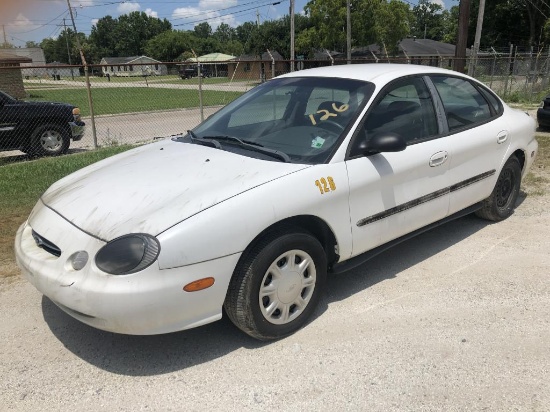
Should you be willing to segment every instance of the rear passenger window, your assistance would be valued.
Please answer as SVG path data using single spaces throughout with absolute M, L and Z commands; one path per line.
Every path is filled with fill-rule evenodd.
M 466 128 L 484 122 L 492 117 L 488 102 L 469 81 L 453 77 L 433 76 L 431 78 L 441 98 L 445 111 L 450 131 Z

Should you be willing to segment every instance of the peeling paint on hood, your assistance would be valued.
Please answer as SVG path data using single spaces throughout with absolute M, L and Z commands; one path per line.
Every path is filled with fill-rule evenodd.
M 90 234 L 107 241 L 129 233 L 147 233 L 156 235 L 177 223 L 238 194 L 270 181 L 305 168 L 310 165 L 286 163 L 256 159 L 204 146 L 177 142 L 167 140 L 132 150 L 97 163 L 70 175 L 52 185 L 42 196 L 43 202 L 73 224 Z

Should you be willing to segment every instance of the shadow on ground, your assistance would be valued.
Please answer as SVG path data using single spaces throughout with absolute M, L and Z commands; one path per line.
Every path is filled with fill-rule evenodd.
M 52 332 L 66 348 L 87 362 L 112 373 L 134 376 L 146 376 L 162 374 L 184 369 L 216 359 L 241 348 L 252 349 L 259 348 L 270 343 L 256 341 L 240 331 L 225 317 L 220 321 L 198 328 L 170 334 L 151 336 L 136 336 L 122 335 L 101 331 L 78 322 L 60 310 L 47 298 L 43 296 L 42 307 L 44 318 Z M 330 276 L 327 285 L 327 291 L 313 317 L 320 317 L 327 309 L 329 303 L 343 300 L 379 282 L 397 277 L 400 273 L 454 245 L 485 227 L 489 223 L 470 215 L 436 228 L 413 239 L 405 242 L 379 255 L 363 265 L 344 274 Z

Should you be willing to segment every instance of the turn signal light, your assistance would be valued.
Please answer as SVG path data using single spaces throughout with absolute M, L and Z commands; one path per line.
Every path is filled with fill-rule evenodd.
M 210 287 L 215 283 L 215 279 L 212 277 L 208 277 L 206 278 L 200 279 L 192 282 L 188 284 L 183 287 L 183 290 L 187 292 L 193 292 L 202 290 Z

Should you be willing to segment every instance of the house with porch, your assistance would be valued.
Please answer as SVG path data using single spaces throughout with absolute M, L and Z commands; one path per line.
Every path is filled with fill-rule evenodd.
M 102 74 L 105 76 L 126 77 L 140 76 L 161 75 L 167 75 L 168 71 L 167 66 L 159 61 L 146 56 L 132 56 L 130 57 L 105 57 L 100 60 Z

